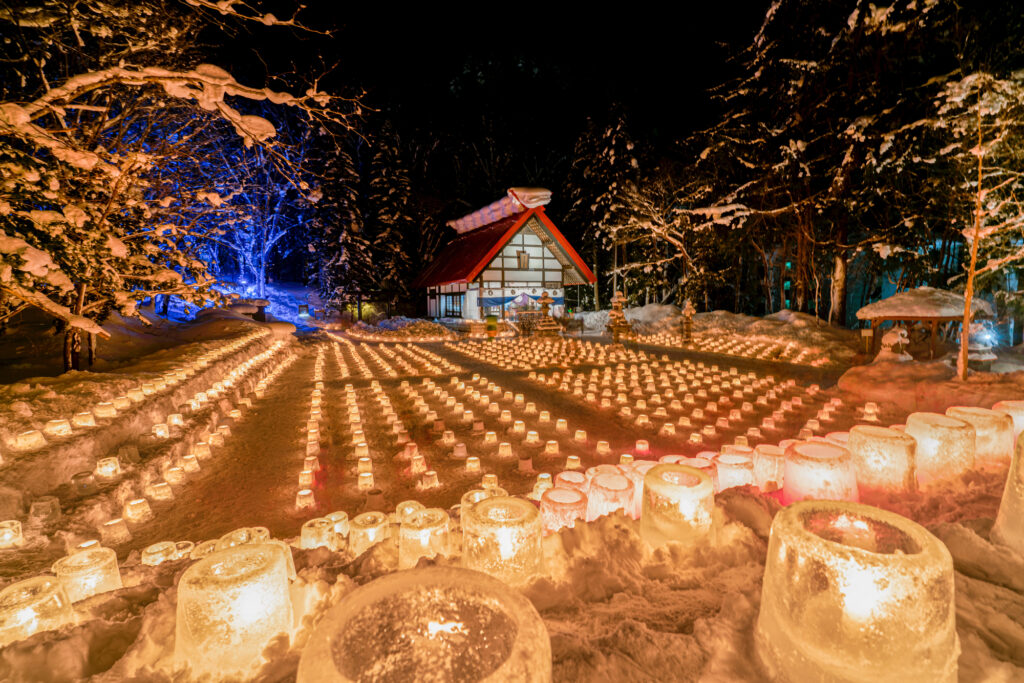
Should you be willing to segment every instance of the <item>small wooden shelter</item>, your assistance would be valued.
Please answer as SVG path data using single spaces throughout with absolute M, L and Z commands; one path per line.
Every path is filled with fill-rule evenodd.
M 856 311 L 856 318 L 869 321 L 872 332 L 872 353 L 877 353 L 880 345 L 882 326 L 887 322 L 894 324 L 920 322 L 928 325 L 930 329 L 930 357 L 934 357 L 936 341 L 940 325 L 948 323 L 962 323 L 964 311 L 964 296 L 959 293 L 924 286 L 902 292 L 885 299 L 867 305 Z M 976 297 L 972 299 L 971 312 L 972 318 L 979 313 L 993 315 L 991 304 Z

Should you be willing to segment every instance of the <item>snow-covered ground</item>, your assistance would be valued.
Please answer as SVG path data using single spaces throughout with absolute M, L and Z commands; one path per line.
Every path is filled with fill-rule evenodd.
M 141 551 L 157 541 L 205 541 L 242 527 L 260 526 L 291 544 L 297 575 L 289 591 L 296 618 L 292 636 L 268 642 L 258 680 L 290 680 L 317 618 L 355 587 L 397 569 L 397 547 L 392 539 L 361 554 L 302 547 L 301 525 L 332 511 L 390 510 L 409 498 L 450 511 L 457 526 L 456 502 L 488 472 L 515 496 L 530 493 L 539 472 L 557 473 L 573 455 L 585 466 L 617 462 L 622 452 L 641 459 L 719 449 L 776 412 L 776 424 L 759 439 L 773 443 L 793 436 L 838 395 L 844 399 L 814 433 L 846 430 L 858 421 L 858 403 L 871 399 L 844 385 L 839 393 L 787 382 L 784 366 L 764 362 L 758 371 L 731 372 L 729 362 L 684 364 L 679 349 L 668 355 L 574 341 L 376 345 L 324 333 L 282 346 L 272 330 L 213 363 L 171 402 L 179 404 L 252 358 L 254 362 L 230 391 L 186 418 L 166 441 L 135 434 L 120 452 L 126 469 L 119 480 L 88 492 L 58 485 L 63 516 L 32 528 L 25 513 L 40 496 L 0 496 L 2 514 L 26 521 L 27 545 L 0 553 L 0 573 L 7 582 L 40 573 L 76 544 L 98 536 L 97 527 L 120 514 L 125 501 L 151 492 L 202 441 L 211 444 L 212 456 L 173 486 L 173 500 L 152 499 L 154 520 L 130 524 L 131 539 L 105 543 L 117 549 L 124 588 L 77 603 L 80 623 L 34 636 L 0 650 L 0 680 L 189 680 L 189 676 L 173 658 L 179 578 L 193 561 L 185 557 L 150 567 L 141 563 Z M 543 574 L 522 589 L 540 613 L 551 637 L 555 681 L 683 680 L 766 681 L 752 645 L 769 529 L 779 505 L 773 497 L 746 486 L 716 494 L 714 543 L 650 551 L 641 539 L 637 522 L 617 514 L 545 538 Z M 968 472 L 919 494 L 871 494 L 862 500 L 919 521 L 946 544 L 955 560 L 961 681 L 1024 681 L 1024 559 L 988 540 L 1006 476 L 1004 468 Z M 265 327 L 227 312 L 208 314 L 195 328 L 220 324 L 222 334 L 159 351 L 98 380 L 117 396 L 119 374 L 138 383 L 164 374 L 170 366 Z M 295 510 L 297 483 L 305 462 L 311 408 L 320 409 L 318 471 L 313 480 L 314 508 Z M 912 383 L 944 388 L 946 380 L 931 364 L 903 363 L 888 369 L 877 363 L 862 384 L 897 381 L 901 367 Z M 697 404 L 671 400 L 714 387 L 714 395 L 727 379 L 752 409 L 733 419 L 727 406 L 717 419 L 706 394 Z M 33 387 L 32 416 L 93 404 L 85 389 L 69 390 L 64 403 Z M 439 485 L 428 489 L 410 469 L 396 420 L 438 477 Z M 974 379 L 979 405 L 1007 397 L 1021 379 L 1012 374 L 990 382 Z M 365 440 L 379 495 L 357 489 L 357 438 Z M 628 400 L 603 409 L 586 397 L 590 382 L 602 388 L 628 386 Z M 679 418 L 689 414 L 694 430 L 716 423 L 718 435 L 692 445 Z M 894 400 L 881 407 L 883 425 L 902 421 L 911 409 Z M 455 525 L 449 556 L 423 562 L 460 564 L 460 535 Z M 10 492 L 25 488 L 5 463 L 0 476 Z M 514 445 L 511 458 L 486 440 L 487 431 Z M 481 458 L 481 473 L 467 473 L 465 455 Z M 637 413 L 660 410 L 664 416 L 640 425 Z M 557 456 L 542 455 L 549 441 L 558 444 Z M 681 426 L 669 434 L 660 425 L 669 420 Z M 526 472 L 515 455 L 530 454 Z M 539 433 L 538 446 L 528 444 L 530 430 Z M 789 338 L 816 332 L 788 331 Z M 222 446 L 208 441 L 219 432 Z M 708 412 L 699 420 L 694 405 Z

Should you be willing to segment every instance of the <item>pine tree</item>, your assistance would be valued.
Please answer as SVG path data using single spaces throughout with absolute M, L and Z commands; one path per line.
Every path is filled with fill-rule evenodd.
M 368 169 L 369 178 L 366 205 L 366 231 L 371 247 L 371 256 L 374 268 L 374 281 L 382 299 L 390 305 L 409 297 L 409 285 L 421 265 L 412 261 L 409 248 L 418 236 L 412 204 L 412 191 L 408 169 L 405 163 L 400 140 L 391 125 L 385 121 L 372 142 L 373 153 Z

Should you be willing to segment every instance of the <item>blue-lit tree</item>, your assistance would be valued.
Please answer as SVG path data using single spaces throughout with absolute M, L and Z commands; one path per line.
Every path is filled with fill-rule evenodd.
M 233 243 L 225 239 L 235 227 L 250 228 L 234 199 L 254 192 L 237 177 L 259 176 L 260 163 L 284 174 L 298 196 L 310 190 L 288 161 L 291 147 L 277 141 L 277 129 L 267 118 L 248 112 L 246 102 L 266 102 L 301 114 L 296 125 L 345 127 L 347 115 L 334 108 L 330 97 L 311 88 L 300 96 L 242 85 L 223 69 L 199 62 L 190 36 L 203 26 L 205 9 L 190 10 L 175 3 L 152 0 L 128 8 L 52 0 L 30 10 L 0 12 L 0 20 L 19 27 L 19 40 L 6 42 L 5 55 L 23 66 L 20 79 L 5 82 L 0 110 L 0 266 L 1 316 L 26 305 L 41 308 L 65 322 L 65 368 L 76 367 L 83 334 L 106 336 L 99 324 L 112 309 L 134 315 L 138 302 L 158 295 L 178 295 L 199 305 L 210 295 L 214 277 L 201 255 L 210 242 Z M 224 159 L 232 159 L 245 172 L 226 174 Z M 66 49 L 65 59 L 53 58 Z

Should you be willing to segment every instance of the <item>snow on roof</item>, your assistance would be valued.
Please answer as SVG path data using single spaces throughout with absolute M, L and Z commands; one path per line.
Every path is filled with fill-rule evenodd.
M 962 294 L 930 287 L 923 286 L 916 289 L 906 291 L 867 305 L 857 311 L 856 317 L 861 320 L 889 318 L 904 319 L 939 318 L 953 318 L 962 317 L 964 310 L 964 298 Z M 993 315 L 993 309 L 989 303 L 976 297 L 971 302 L 972 314 L 982 313 Z
M 468 232 L 480 227 L 492 224 L 504 218 L 520 213 L 524 210 L 546 205 L 550 200 L 552 192 L 543 188 L 514 187 L 508 189 L 506 196 L 480 209 L 455 220 L 446 223 L 460 234 Z

